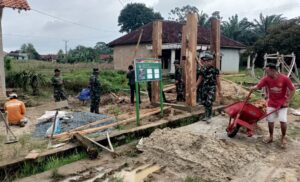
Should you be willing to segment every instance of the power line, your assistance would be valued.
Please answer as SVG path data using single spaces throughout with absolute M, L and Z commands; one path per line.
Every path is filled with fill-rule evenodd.
M 31 10 L 43 15 L 46 16 L 59 20 L 65 22 L 75 25 L 85 28 L 91 29 L 97 31 L 102 31 L 100 32 L 104 31 L 109 32 L 115 32 L 113 31 L 103 29 L 99 29 L 91 26 L 80 24 L 66 19 L 55 16 L 42 11 L 31 8 Z

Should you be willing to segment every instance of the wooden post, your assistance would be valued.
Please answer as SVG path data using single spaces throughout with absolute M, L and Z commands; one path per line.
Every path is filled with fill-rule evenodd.
M 182 68 L 182 78 L 185 85 L 186 82 L 185 68 L 186 58 L 186 48 L 187 38 L 186 33 L 187 29 L 186 25 L 183 25 L 182 30 L 182 40 L 181 53 L 181 57 L 180 64 Z
M 152 39 L 152 44 L 153 50 L 152 48 L 153 53 L 153 57 L 155 58 L 159 58 L 161 56 L 162 52 L 161 45 L 162 47 L 162 22 L 160 21 L 155 21 L 153 22 Z M 152 100 L 151 98 L 152 103 L 158 103 L 160 100 L 159 94 L 160 96 L 159 87 L 159 81 L 155 81 L 151 83 L 152 85 Z
M 75 133 L 74 135 L 74 139 L 76 139 L 82 147 L 84 147 L 86 150 L 90 159 L 96 159 L 98 155 L 98 151 L 94 144 L 90 141 L 85 138 L 84 136 L 79 133 Z
M 186 55 L 185 70 L 186 84 L 185 82 L 186 92 L 186 104 L 189 106 L 196 106 L 196 63 L 195 58 L 196 58 L 197 38 L 198 27 L 197 20 L 197 15 L 195 14 L 188 14 L 187 18 L 186 31 Z
M 0 8 L 0 102 L 6 100 L 6 94 L 5 77 L 4 60 L 3 44 L 2 37 L 2 22 L 1 24 L 3 12 L 3 8 Z
M 214 18 L 212 19 L 211 30 L 211 50 L 212 52 L 215 56 L 215 65 L 220 71 L 221 69 L 221 64 L 220 60 L 221 56 L 220 49 L 220 20 Z

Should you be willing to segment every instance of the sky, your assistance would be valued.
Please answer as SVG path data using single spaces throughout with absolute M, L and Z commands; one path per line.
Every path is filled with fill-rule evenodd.
M 187 5 L 195 6 L 201 11 L 210 15 L 213 11 L 220 11 L 223 20 L 226 20 L 234 14 L 238 14 L 240 18 L 246 17 L 250 20 L 257 19 L 261 12 L 265 15 L 280 14 L 287 18 L 292 18 L 300 16 L 300 0 L 207 0 L 27 0 L 31 7 L 31 11 L 21 11 L 5 8 L 2 19 L 2 30 L 4 51 L 8 52 L 14 50 L 18 50 L 23 43 L 32 43 L 36 49 L 41 54 L 57 53 L 59 49 L 65 49 L 65 41 L 67 41 L 68 49 L 81 45 L 89 47 L 94 47 L 97 42 L 109 42 L 123 35 L 119 33 L 118 18 L 120 12 L 126 4 L 138 2 L 145 3 L 147 7 L 153 8 L 155 12 L 160 12 L 165 19 L 168 19 L 170 10 L 176 7 L 181 7 Z

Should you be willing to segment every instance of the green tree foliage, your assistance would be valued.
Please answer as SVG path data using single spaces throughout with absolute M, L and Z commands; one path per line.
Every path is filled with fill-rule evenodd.
M 82 62 L 91 62 L 96 60 L 96 54 L 94 49 L 92 48 L 79 45 L 75 49 L 71 49 L 68 53 L 68 55 L 67 59 L 69 63 Z
M 39 54 L 34 47 L 32 43 L 27 43 L 29 44 L 23 44 L 21 47 L 21 52 L 23 53 L 27 53 L 29 58 L 30 59 L 38 59 L 36 60 L 40 59 L 40 55 Z
M 126 32 L 128 33 L 146 24 L 155 20 L 163 19 L 160 13 L 156 12 L 151 8 L 146 7 L 146 5 L 142 3 L 131 3 L 129 4 L 128 4 L 122 9 L 120 14 L 118 18 L 118 25 L 121 26 L 120 32 Z
M 97 42 L 94 48 L 96 53 L 99 55 L 100 54 L 111 54 L 113 53 L 113 49 L 108 46 L 105 42 Z
M 12 68 L 11 62 L 12 58 L 7 56 L 4 58 L 4 66 L 6 71 L 10 71 Z
M 293 51 L 296 55 L 297 61 L 297 65 L 300 65 L 300 18 L 295 18 L 297 19 L 293 19 L 280 23 L 280 24 L 269 29 L 268 34 L 264 37 L 260 39 L 254 44 L 253 51 L 259 54 L 261 60 L 263 59 L 262 57 L 264 53 L 274 53 L 279 52 L 282 54 L 291 54 Z
M 64 53 L 62 49 L 60 49 L 57 54 L 57 61 L 60 62 L 64 62 L 64 57 L 65 57 Z
M 257 19 L 254 20 L 255 24 L 255 29 L 256 33 L 260 36 L 264 36 L 268 34 L 268 32 L 272 27 L 277 25 L 286 20 L 282 15 L 274 15 L 266 16 L 264 17 L 262 13 L 260 13 L 258 21 Z
M 213 18 L 222 19 L 221 15 L 220 17 L 220 12 L 218 11 L 213 12 L 210 17 L 208 14 L 202 12 L 199 12 L 198 8 L 194 6 L 187 5 L 182 7 L 176 7 L 169 12 L 169 16 L 168 18 L 169 20 L 176 21 L 181 23 L 185 23 L 186 22 L 186 18 L 189 13 L 196 13 L 198 17 L 198 23 L 200 26 L 210 28 L 211 24 L 211 22 Z
M 235 40 L 239 41 L 247 45 L 251 45 L 257 40 L 257 36 L 255 33 L 254 29 L 254 25 L 251 21 L 250 23 L 247 18 L 243 18 L 242 20 L 239 20 L 237 13 L 236 15 L 229 17 L 228 21 L 223 21 L 222 24 L 221 29 L 223 34 L 228 37 Z

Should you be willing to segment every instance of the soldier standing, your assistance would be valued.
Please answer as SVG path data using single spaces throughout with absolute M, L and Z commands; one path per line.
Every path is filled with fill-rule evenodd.
M 101 86 L 100 82 L 98 78 L 99 72 L 98 68 L 94 68 L 93 71 L 92 75 L 91 75 L 89 83 L 91 98 L 90 112 L 99 114 L 99 112 L 100 96 Z
M 52 81 L 52 85 L 54 89 L 54 94 L 55 102 L 57 102 L 62 101 L 67 99 L 67 98 L 63 89 L 63 80 L 61 76 L 60 75 L 60 71 L 59 69 L 55 69 L 54 71 L 54 75 L 51 80 Z
M 177 96 L 176 100 L 179 101 L 183 101 L 181 102 L 185 101 L 184 92 L 184 88 L 185 90 L 184 84 L 182 78 L 182 69 L 180 65 L 180 62 L 177 60 L 174 61 L 175 69 L 175 74 L 176 88 Z
M 218 89 L 218 94 L 221 98 L 221 88 L 219 76 L 219 70 L 213 66 L 213 56 L 209 55 L 206 55 L 202 57 L 201 58 L 204 64 L 203 68 L 201 69 L 199 73 L 199 77 L 197 81 L 197 87 L 202 86 L 198 89 L 201 101 L 202 105 L 204 105 L 205 109 L 205 116 L 202 121 L 210 122 L 210 120 L 212 113 L 212 106 L 216 96 L 216 92 Z
M 39 94 L 39 81 L 38 76 L 35 72 L 30 81 L 30 83 L 33 93 L 34 97 L 35 96 Z

